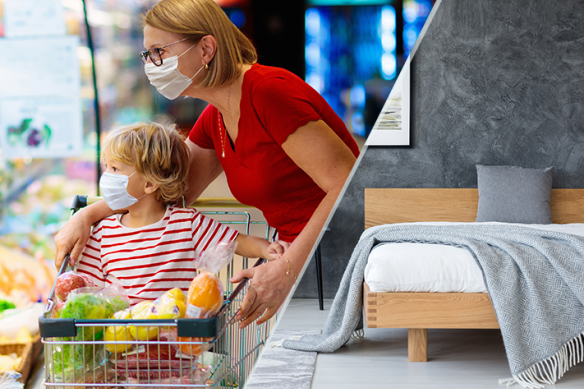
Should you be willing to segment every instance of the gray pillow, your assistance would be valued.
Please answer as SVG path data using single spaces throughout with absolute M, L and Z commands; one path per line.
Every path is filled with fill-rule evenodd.
M 478 180 L 479 201 L 476 222 L 500 222 L 530 224 L 552 224 L 550 205 L 550 201 L 553 171 L 553 167 L 542 169 L 534 169 L 511 166 L 490 166 L 476 165 Z

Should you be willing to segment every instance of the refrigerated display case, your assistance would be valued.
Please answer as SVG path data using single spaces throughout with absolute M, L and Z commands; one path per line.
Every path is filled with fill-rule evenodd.
M 81 156 L 73 158 L 34 159 L 30 158 L 5 159 L 0 149 L 0 243 L 8 239 L 13 246 L 16 235 L 39 233 L 47 235 L 46 244 L 52 246 L 52 236 L 67 218 L 67 210 L 73 196 L 78 193 L 97 194 L 98 160 L 97 150 L 98 134 L 95 123 L 94 100 L 95 96 L 92 79 L 91 60 L 95 60 L 101 122 L 101 131 L 105 132 L 114 125 L 128 124 L 137 121 L 146 121 L 162 111 L 153 99 L 153 92 L 143 71 L 143 65 L 138 56 L 138 51 L 143 50 L 140 13 L 153 4 L 154 0 L 90 0 L 86 1 L 88 20 L 94 39 L 95 49 L 93 58 L 88 46 L 82 0 L 62 0 L 67 34 L 79 36 L 80 44 L 77 53 L 80 65 L 83 136 Z M 39 206 L 36 192 L 32 193 L 36 187 L 48 188 L 54 194 L 42 200 L 51 201 L 50 205 Z M 3 0 L 0 0 L 0 16 L 3 14 Z M 0 17 L 0 33 L 4 20 Z M 22 245 L 29 244 L 23 240 Z

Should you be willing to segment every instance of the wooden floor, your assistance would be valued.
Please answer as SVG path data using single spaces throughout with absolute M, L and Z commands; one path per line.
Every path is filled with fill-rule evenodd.
M 510 377 L 510 373 L 501 336 L 499 330 L 428 330 L 429 346 L 428 351 L 429 363 L 412 363 L 407 361 L 407 329 L 365 329 L 366 340 L 359 343 L 351 343 L 330 354 L 321 354 L 317 356 L 315 372 L 311 389 L 397 388 L 402 389 L 446 388 L 451 389 L 500 389 L 506 386 L 498 384 L 498 379 Z M 323 329 L 331 302 L 325 300 L 325 311 L 318 311 L 318 300 L 293 299 L 283 314 L 278 329 Z M 553 389 L 569 389 L 584 388 L 584 363 L 570 369 Z

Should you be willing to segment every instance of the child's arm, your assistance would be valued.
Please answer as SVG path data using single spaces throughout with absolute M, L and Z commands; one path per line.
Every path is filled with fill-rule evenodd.
M 240 233 L 235 239 L 237 243 L 236 254 L 240 255 L 244 257 L 256 258 L 260 257 L 269 260 L 275 259 L 284 253 L 285 248 L 280 243 L 276 242 L 270 243 L 264 239 L 261 238 Z

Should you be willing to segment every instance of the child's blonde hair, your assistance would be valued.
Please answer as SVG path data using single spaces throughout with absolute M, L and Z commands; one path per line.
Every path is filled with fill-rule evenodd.
M 179 202 L 187 189 L 187 179 L 189 168 L 189 152 L 187 146 L 173 126 L 169 128 L 157 123 L 135 123 L 135 124 L 119 127 L 112 130 L 105 139 L 102 148 L 102 157 L 107 154 L 110 159 L 135 167 L 137 172 L 148 182 L 158 185 L 155 195 L 156 200 L 165 204 L 171 204 Z

